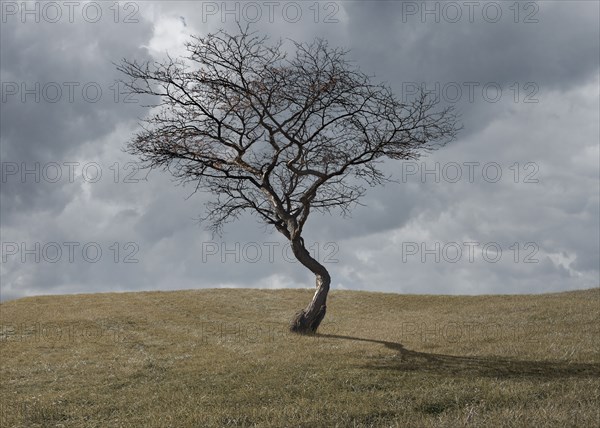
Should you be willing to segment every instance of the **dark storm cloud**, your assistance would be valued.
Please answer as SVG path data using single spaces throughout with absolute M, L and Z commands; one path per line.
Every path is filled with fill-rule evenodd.
M 365 31 L 352 31 L 348 33 L 352 49 L 362 58 L 372 57 L 374 61 L 365 61 L 370 66 L 378 66 L 390 76 L 428 81 L 458 81 L 487 79 L 494 82 L 532 81 L 553 87 L 567 88 L 590 76 L 598 68 L 598 5 L 591 2 L 553 2 L 536 2 L 539 7 L 532 18 L 538 22 L 514 22 L 513 3 L 495 2 L 503 12 L 502 18 L 494 22 L 483 13 L 485 2 L 472 2 L 477 5 L 470 21 L 465 2 L 450 2 L 459 6 L 464 16 L 455 23 L 450 21 L 450 12 L 442 13 L 445 7 L 444 2 L 380 2 L 377 8 L 362 2 L 349 2 L 344 5 L 350 19 L 348 25 L 352 28 L 366 27 Z M 421 15 L 425 9 L 434 10 L 440 9 L 439 23 L 434 14 Z M 409 15 L 407 6 L 402 3 L 412 3 L 420 11 Z
M 113 83 L 117 75 L 112 62 L 133 53 L 137 56 L 143 55 L 142 44 L 150 35 L 151 27 L 144 23 L 96 25 L 86 22 L 65 23 L 25 22 L 10 20 L 2 28 L 2 51 L 1 55 L 4 89 L 12 88 L 13 81 L 18 87 L 18 94 L 3 92 L 3 136 L 11 140 L 18 136 L 19 140 L 3 147 L 8 158 L 23 158 L 32 157 L 43 160 L 59 157 L 83 144 L 111 131 L 115 125 L 117 119 L 125 116 L 134 117 L 137 112 L 133 105 L 120 101 L 115 102 Z
M 114 23 L 107 5 L 103 8 L 103 20 L 93 23 L 76 14 L 72 24 L 65 14 L 59 22 L 48 22 L 40 8 L 41 22 L 35 22 L 36 16 L 4 15 L 1 32 L 2 46 L 0 56 L 2 80 L 2 134 L 1 157 L 7 170 L 3 176 L 2 205 L 3 225 L 8 225 L 27 210 L 46 211 L 57 214 L 68 201 L 73 186 L 65 187 L 61 184 L 68 180 L 70 166 L 63 163 L 77 162 L 83 146 L 113 131 L 118 121 L 139 115 L 139 105 L 124 103 L 119 88 L 114 86 L 114 80 L 117 76 L 112 62 L 132 53 L 143 57 L 141 46 L 151 33 L 151 26 L 147 23 Z M 44 179 L 44 172 L 53 181 L 55 172 L 43 169 L 50 161 L 60 164 L 63 177 L 60 183 L 50 183 Z M 14 164 L 19 169 L 13 174 Z M 32 172 L 23 176 L 26 169 Z
M 369 70 L 390 83 L 396 93 L 405 96 L 413 94 L 416 86 L 423 85 L 445 102 L 456 105 L 464 114 L 465 129 L 463 135 L 482 129 L 499 111 L 495 101 L 486 102 L 487 98 L 496 100 L 496 87 L 502 91 L 499 99 L 536 100 L 543 99 L 544 94 L 553 89 L 568 89 L 594 76 L 598 69 L 598 5 L 594 2 L 549 1 L 532 3 L 537 8 L 521 7 L 517 18 L 513 2 L 462 2 L 384 2 L 378 8 L 362 2 L 350 2 L 343 5 L 348 12 L 350 28 L 365 28 L 365 31 L 349 31 L 348 36 L 353 55 L 369 66 Z M 461 16 L 455 23 L 455 10 L 460 10 Z M 501 18 L 496 18 L 495 10 L 500 10 Z M 448 8 L 447 3 L 459 6 Z M 498 6 L 485 8 L 490 3 Z

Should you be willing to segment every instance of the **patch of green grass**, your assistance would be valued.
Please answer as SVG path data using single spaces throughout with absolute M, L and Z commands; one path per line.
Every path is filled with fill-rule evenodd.
M 340 291 L 331 292 L 326 317 L 317 336 L 298 336 L 287 332 L 288 319 L 311 299 L 312 290 L 213 289 L 209 290 L 33 297 L 0 304 L 0 426 L 5 427 L 228 427 L 474 427 L 505 426 L 596 427 L 600 421 L 600 289 L 541 295 L 505 296 L 429 296 Z

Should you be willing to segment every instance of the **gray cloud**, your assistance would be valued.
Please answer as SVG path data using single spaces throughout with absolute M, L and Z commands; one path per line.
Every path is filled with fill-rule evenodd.
M 314 214 L 307 225 L 306 238 L 330 264 L 334 287 L 416 293 L 505 293 L 576 289 L 598 285 L 599 272 L 598 91 L 598 4 L 594 2 L 538 2 L 533 24 L 521 22 L 530 10 L 521 10 L 516 24 L 509 2 L 501 2 L 503 17 L 495 24 L 476 13 L 473 23 L 465 17 L 453 24 L 442 13 L 439 24 L 405 12 L 407 7 L 424 7 L 422 2 L 345 2 L 315 11 L 304 4 L 298 23 L 282 13 L 285 1 L 269 23 L 266 8 L 254 28 L 271 36 L 308 40 L 318 35 L 351 50 L 350 55 L 362 69 L 389 83 L 399 96 L 406 96 L 407 84 L 424 83 L 430 89 L 456 84 L 465 91 L 457 101 L 440 94 L 442 103 L 454 102 L 462 112 L 465 128 L 457 141 L 415 163 L 388 162 L 383 167 L 400 182 L 371 190 L 349 218 Z M 283 240 L 248 215 L 227 227 L 222 238 L 213 237 L 196 222 L 209 195 L 174 185 L 166 173 L 155 171 L 146 177 L 121 150 L 147 111 L 140 103 L 115 102 L 113 85 L 118 75 L 112 62 L 124 57 L 143 60 L 182 52 L 182 43 L 192 34 L 237 27 L 230 15 L 221 20 L 221 2 L 138 3 L 134 23 L 124 23 L 124 9 L 116 24 L 107 5 L 99 22 L 23 22 L 9 15 L 1 27 L 0 72 L 3 84 L 0 145 L 3 172 L 0 199 L 3 253 L 1 299 L 37 294 L 230 286 L 273 287 L 311 287 L 312 277 L 299 264 L 286 260 Z M 406 244 L 463 246 L 466 241 L 481 242 L 472 264 L 464 256 L 454 263 L 421 254 L 407 255 Z M 77 82 L 72 103 L 65 92 L 58 102 L 47 102 L 53 95 L 51 84 L 39 102 L 6 93 L 12 83 L 29 87 L 55 82 L 66 91 L 65 82 Z M 102 96 L 95 104 L 83 98 L 79 89 L 90 81 L 102 87 Z M 480 246 L 495 243 L 503 249 L 501 261 L 490 262 L 483 259 Z M 483 97 L 480 88 L 491 82 L 502 87 L 502 97 L 493 103 Z M 22 262 L 21 248 L 13 255 L 12 242 L 33 249 L 40 242 L 40 263 L 34 262 L 35 250 Z M 81 250 L 87 243 L 102 248 L 102 257 L 94 262 L 86 260 Z M 499 165 L 503 176 L 496 182 L 481 173 L 484 165 Z M 22 165 L 41 168 L 39 181 L 31 173 L 21 180 Z M 461 167 L 462 178 L 453 184 L 448 178 L 455 164 Z M 61 260 L 51 263 L 54 242 L 63 249 Z M 62 178 L 53 183 L 51 161 L 61 167 Z M 478 83 L 474 99 L 469 101 L 466 82 Z M 65 242 L 79 243 L 70 263 Z M 468 161 L 477 163 L 473 182 L 468 181 Z M 439 184 L 433 173 L 420 177 L 425 167 L 431 172 L 438 165 Z M 70 181 L 68 162 L 77 162 Z M 218 11 L 208 15 L 206 6 L 215 4 Z M 523 263 L 530 252 L 537 263 Z M 323 22 L 330 13 L 336 22 Z M 524 102 L 528 94 L 536 103 Z M 263 254 L 255 261 L 256 248 Z

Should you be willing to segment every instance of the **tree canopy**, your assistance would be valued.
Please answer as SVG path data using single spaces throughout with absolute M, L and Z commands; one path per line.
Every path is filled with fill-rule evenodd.
M 297 332 L 315 332 L 324 316 L 330 279 L 327 269 L 310 255 L 304 244 L 302 232 L 311 211 L 325 212 L 338 208 L 343 214 L 349 212 L 365 192 L 367 186 L 375 186 L 391 179 L 382 172 L 381 163 L 386 159 L 405 160 L 418 158 L 422 153 L 442 145 L 454 138 L 457 132 L 456 115 L 452 107 L 437 108 L 437 101 L 424 92 L 409 102 L 399 102 L 388 85 L 376 82 L 348 59 L 348 51 L 330 47 L 324 39 L 316 39 L 309 43 L 270 41 L 267 37 L 240 27 L 239 35 L 222 31 L 194 38 L 186 44 L 188 57 L 147 63 L 124 60 L 117 68 L 131 79 L 125 83 L 131 93 L 158 97 L 157 110 L 144 120 L 142 130 L 129 142 L 128 149 L 149 167 L 168 169 L 176 179 L 212 193 L 213 197 L 208 204 L 206 217 L 213 231 L 220 232 L 224 224 L 235 219 L 244 211 L 251 211 L 288 238 L 297 259 L 315 274 L 317 290 L 311 303 L 293 319 L 291 329 Z

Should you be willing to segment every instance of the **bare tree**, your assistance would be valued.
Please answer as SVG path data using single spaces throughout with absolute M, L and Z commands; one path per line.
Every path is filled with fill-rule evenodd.
M 338 208 L 343 215 L 353 208 L 365 191 L 365 185 L 374 186 L 390 180 L 380 169 L 381 162 L 387 158 L 403 160 L 418 158 L 419 154 L 444 144 L 454 138 L 457 131 L 456 116 L 452 108 L 436 109 L 436 102 L 424 93 L 407 103 L 399 102 L 387 85 L 371 83 L 371 77 L 347 60 L 347 51 L 329 47 L 325 40 L 319 39 L 307 44 L 289 41 L 294 55 L 288 55 L 283 40 L 273 43 L 265 36 L 240 28 L 239 34 L 230 34 L 222 30 L 204 37 L 194 37 L 186 45 L 188 57 L 147 63 L 123 60 L 117 69 L 129 77 L 125 83 L 131 93 L 158 96 L 157 113 L 145 119 L 141 131 L 128 143 L 128 151 L 138 157 L 147 167 L 168 169 L 177 180 L 209 191 L 215 196 L 207 205 L 207 219 L 214 232 L 220 232 L 223 225 L 248 210 L 289 239 L 294 256 L 316 276 L 316 292 L 307 307 L 296 314 L 291 323 L 291 331 L 301 333 L 315 333 L 325 315 L 330 276 L 326 268 L 308 252 L 301 234 L 311 211 L 325 212 Z

